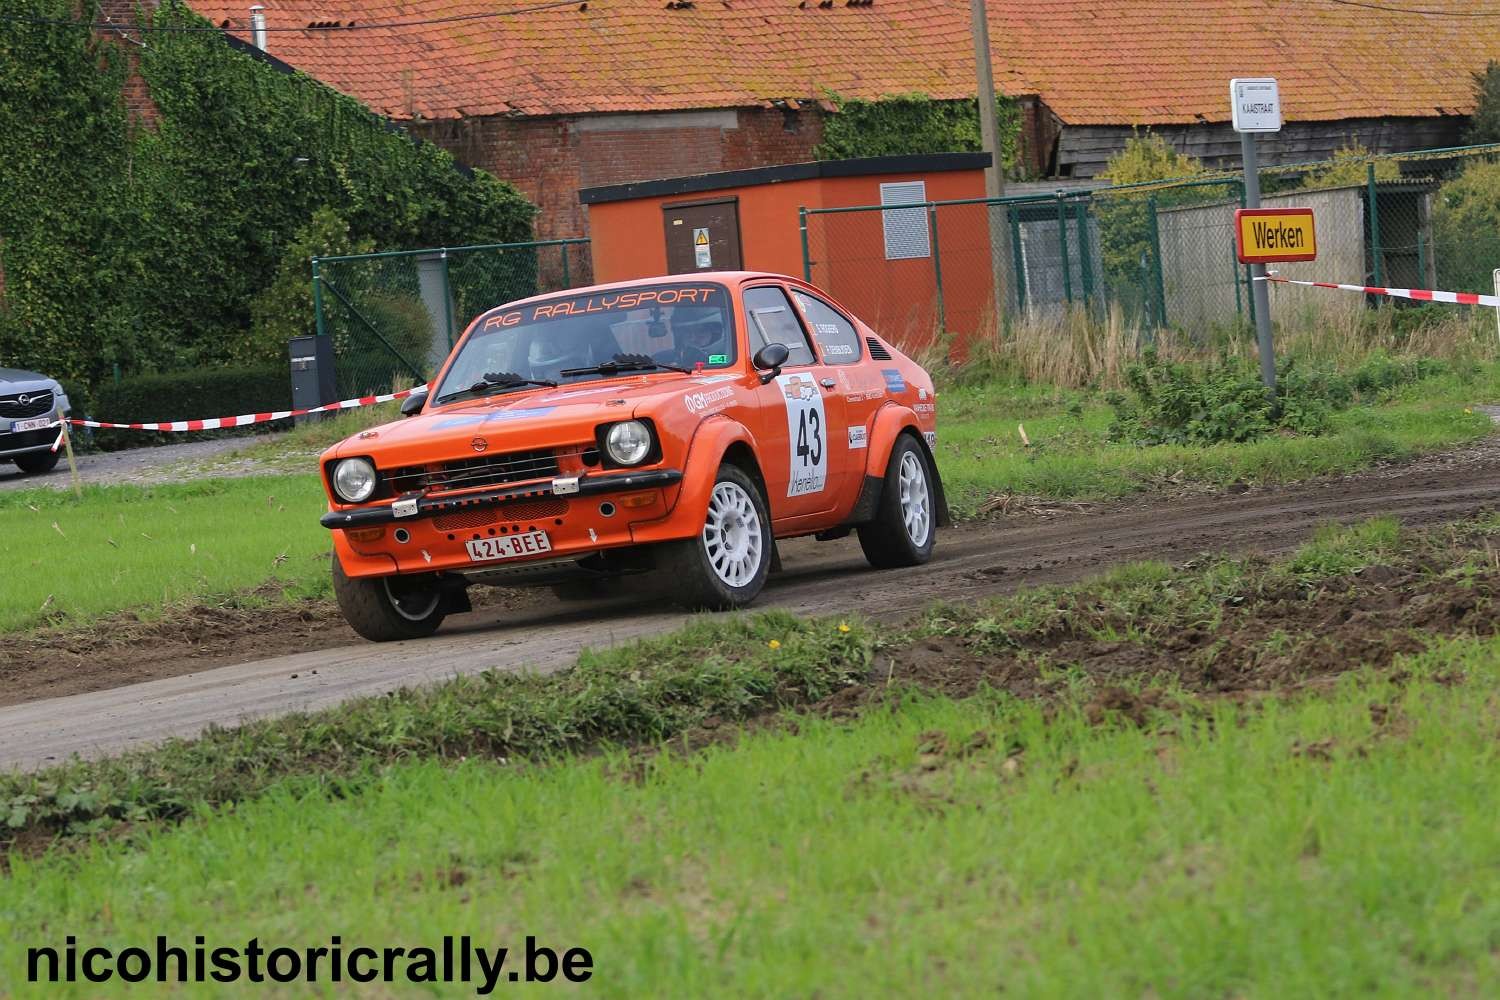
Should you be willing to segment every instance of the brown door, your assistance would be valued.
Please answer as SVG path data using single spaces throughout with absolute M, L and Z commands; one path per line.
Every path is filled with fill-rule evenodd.
M 668 273 L 678 274 L 705 271 L 738 270 L 742 269 L 737 199 L 726 199 L 710 202 L 697 202 L 663 206 Z

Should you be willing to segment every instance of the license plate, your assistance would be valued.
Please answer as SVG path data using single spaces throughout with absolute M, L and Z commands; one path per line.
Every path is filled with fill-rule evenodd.
M 545 531 L 533 531 L 503 536 L 469 540 L 465 544 L 472 562 L 509 559 L 546 553 L 552 550 L 549 537 Z
M 52 422 L 52 417 L 48 416 L 23 420 L 17 420 L 12 423 L 11 428 L 11 432 L 22 432 L 41 429 L 48 427 Z

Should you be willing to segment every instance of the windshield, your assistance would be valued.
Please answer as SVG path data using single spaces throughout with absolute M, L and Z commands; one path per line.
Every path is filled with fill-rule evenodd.
M 491 376 L 507 374 L 534 381 L 569 383 L 613 377 L 611 372 L 586 372 L 564 375 L 564 371 L 591 368 L 611 361 L 618 355 L 640 355 L 667 366 L 713 369 L 729 367 L 736 361 L 736 347 L 727 289 L 720 285 L 698 284 L 652 285 L 564 297 L 498 311 L 484 318 L 461 348 L 435 394 L 439 401 L 471 390 Z M 478 394 L 515 390 L 513 386 L 480 388 Z

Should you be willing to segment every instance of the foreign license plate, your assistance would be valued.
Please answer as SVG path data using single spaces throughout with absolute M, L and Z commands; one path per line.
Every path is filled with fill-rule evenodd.
M 11 426 L 11 431 L 16 433 L 41 429 L 48 427 L 52 422 L 52 416 L 45 416 L 43 417 L 14 421 Z
M 465 544 L 472 562 L 509 559 L 546 553 L 552 550 L 549 537 L 545 531 L 533 531 L 503 536 L 469 540 Z

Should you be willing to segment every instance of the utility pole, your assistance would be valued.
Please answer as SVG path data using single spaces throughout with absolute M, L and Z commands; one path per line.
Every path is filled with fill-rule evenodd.
M 972 27 L 974 39 L 977 82 L 977 96 L 983 149 L 990 154 L 991 162 L 985 172 L 986 198 L 992 201 L 1003 198 L 1005 194 L 1004 168 L 997 115 L 997 98 L 994 84 L 987 15 L 985 0 L 970 0 Z M 1010 235 L 1006 206 L 986 205 L 988 218 L 997 322 L 1011 311 L 1012 302 L 1006 291 L 1012 286 L 1007 279 L 1011 258 Z

